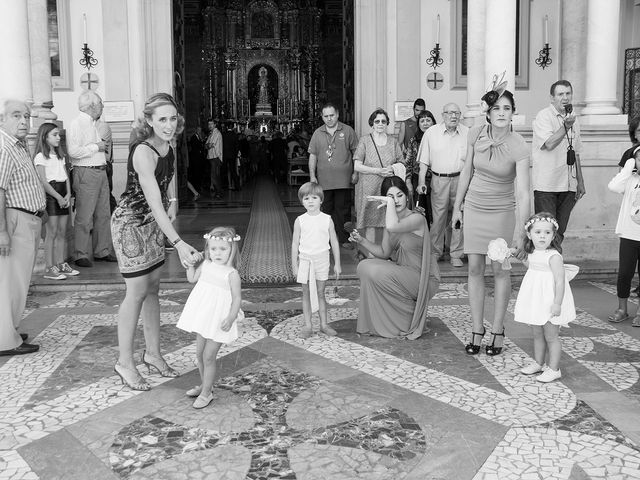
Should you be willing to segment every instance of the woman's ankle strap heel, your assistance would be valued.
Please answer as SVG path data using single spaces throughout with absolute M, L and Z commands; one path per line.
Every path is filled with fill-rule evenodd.
M 474 332 L 472 330 L 472 335 L 471 342 L 466 345 L 465 348 L 465 352 L 470 355 L 475 355 L 479 353 L 481 346 L 480 344 L 486 332 L 486 328 L 482 333 Z M 477 344 L 473 343 L 476 336 L 480 336 L 480 342 Z
M 498 336 L 504 337 L 505 335 L 505 330 L 504 327 L 502 333 L 496 333 L 492 332 L 490 333 L 493 337 L 491 344 L 486 346 L 486 354 L 490 356 L 493 356 L 498 355 L 502 352 L 503 348 L 503 346 L 497 347 L 495 345 L 495 341 Z

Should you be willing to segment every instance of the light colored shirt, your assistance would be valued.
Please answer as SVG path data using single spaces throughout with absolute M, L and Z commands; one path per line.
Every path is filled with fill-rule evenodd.
M 38 166 L 39 165 L 43 166 L 45 170 L 45 177 L 47 182 L 55 181 L 58 182 L 64 182 L 68 179 L 64 159 L 59 159 L 55 153 L 51 150 L 49 158 L 46 158 L 42 152 L 38 153 L 34 159 L 34 165 Z
M 304 255 L 309 255 L 311 256 L 320 254 L 329 250 L 330 240 L 329 230 L 331 217 L 323 212 L 321 212 L 316 215 L 303 214 L 298 217 L 300 228 L 299 254 Z
M 106 164 L 106 158 L 104 152 L 100 152 L 98 144 L 101 140 L 95 125 L 95 121 L 91 116 L 84 112 L 80 112 L 80 114 L 71 122 L 67 131 L 67 140 L 68 150 L 73 166 L 101 166 Z
M 533 134 L 532 145 L 532 182 L 534 191 L 555 192 L 576 191 L 577 183 L 575 167 L 569 167 L 566 163 L 567 150 L 569 143 L 567 137 L 571 139 L 575 152 L 579 154 L 582 148 L 579 123 L 577 118 L 572 128 L 567 131 L 562 141 L 552 150 L 542 148 L 544 144 L 563 124 L 564 116 L 558 112 L 552 104 L 539 112 L 532 123 Z
M 431 167 L 431 170 L 439 174 L 450 174 L 462 171 L 467 151 L 467 143 L 469 128 L 463 125 L 458 125 L 455 131 L 450 132 L 445 128 L 444 122 L 433 126 L 426 130 L 424 134 L 419 148 L 417 157 L 419 162 Z
M 46 204 L 45 193 L 34 165 L 31 159 L 25 144 L 21 141 L 0 129 L 0 189 L 5 190 L 5 206 L 9 208 L 13 207 L 25 209 L 34 212 L 44 210 Z
M 214 127 L 206 141 L 207 153 L 207 159 L 213 159 L 215 158 L 222 159 L 223 153 L 223 142 L 222 135 L 218 129 Z
M 623 194 L 623 197 L 615 230 L 615 233 L 622 238 L 636 241 L 640 241 L 640 212 L 638 212 L 638 205 L 640 205 L 640 175 L 634 171 L 635 167 L 635 158 L 631 157 L 625 164 L 622 170 L 609 182 L 608 187 L 610 191 Z
M 107 162 L 113 162 L 113 137 L 111 128 L 109 124 L 105 121 L 100 118 L 94 122 L 100 139 L 101 138 L 105 143 L 105 152 L 104 152 Z

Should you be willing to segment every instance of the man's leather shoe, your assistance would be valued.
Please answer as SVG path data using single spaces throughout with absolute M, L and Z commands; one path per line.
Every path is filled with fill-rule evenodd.
M 112 254 L 108 254 L 108 255 L 101 257 L 94 257 L 94 261 L 114 262 L 117 262 L 117 258 Z
M 87 258 L 79 258 L 75 261 L 75 265 L 79 267 L 88 268 L 93 267 L 93 263 Z
M 0 351 L 0 356 L 6 356 L 19 355 L 33 353 L 38 351 L 40 347 L 37 345 L 23 343 L 17 347 L 13 349 Z
M 28 338 L 28 334 L 24 333 L 21 333 L 19 334 L 23 342 L 27 342 L 26 341 Z

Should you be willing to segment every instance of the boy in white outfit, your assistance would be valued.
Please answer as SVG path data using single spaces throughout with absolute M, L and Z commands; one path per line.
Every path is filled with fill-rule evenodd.
M 297 195 L 307 212 L 295 219 L 293 234 L 291 256 L 292 270 L 297 276 L 297 282 L 302 283 L 303 301 L 303 315 L 305 324 L 300 333 L 301 338 L 308 338 L 313 334 L 311 318 L 313 312 L 318 311 L 321 325 L 320 331 L 328 335 L 334 336 L 337 332 L 327 324 L 326 300 L 324 291 L 330 268 L 329 249 L 330 245 L 334 259 L 334 273 L 337 281 L 341 272 L 339 244 L 331 216 L 321 212 L 320 208 L 324 198 L 324 193 L 322 188 L 318 183 L 308 182 L 301 186 Z

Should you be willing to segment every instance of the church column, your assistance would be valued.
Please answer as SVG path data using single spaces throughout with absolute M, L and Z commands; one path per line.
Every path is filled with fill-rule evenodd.
M 2 2 L 3 8 L 0 17 L 0 45 L 4 46 L 0 50 L 0 64 L 4 73 L 0 76 L 0 96 L 24 100 L 30 103 L 33 101 L 31 68 L 29 45 L 29 32 L 27 2 L 21 1 Z
M 233 50 L 225 52 L 226 79 L 227 95 L 227 102 L 229 106 L 226 114 L 232 118 L 237 118 L 236 97 L 236 84 L 235 71 L 237 66 L 238 54 Z
M 561 2 L 561 13 L 562 17 L 560 34 L 561 38 L 561 50 L 557 60 L 561 59 L 561 67 L 560 78 L 570 81 L 573 87 L 573 104 L 578 112 L 584 107 L 585 89 L 584 80 L 587 76 L 585 64 L 587 37 L 587 0 L 573 0 L 569 2 Z
M 354 69 L 355 83 L 358 87 L 355 91 L 355 121 L 357 132 L 361 134 L 368 131 L 368 118 L 371 112 L 379 105 L 381 100 L 386 98 L 387 64 L 387 55 L 379 52 L 386 52 L 387 44 L 386 18 L 387 10 L 385 0 L 355 0 L 355 33 L 354 43 L 357 47 L 354 53 Z
M 46 0 L 28 0 L 28 8 L 30 55 L 34 104 L 32 108 L 32 115 L 38 117 L 41 122 L 56 120 L 58 116 L 51 110 L 53 106 L 52 97 L 51 66 L 49 53 L 48 32 L 48 17 Z
M 516 33 L 516 2 L 512 0 L 486 0 L 485 47 L 485 72 L 484 79 L 485 89 L 491 85 L 495 74 L 500 78 L 505 71 L 504 80 L 508 81 L 507 89 L 515 93 L 515 55 Z
M 617 105 L 617 97 L 616 93 L 618 69 L 618 60 L 620 0 L 588 0 L 588 17 L 587 46 L 585 107 L 582 112 L 581 123 L 626 123 L 626 115 L 620 115 L 620 110 Z
M 474 125 L 477 120 L 482 120 L 484 117 L 481 111 L 480 99 L 485 91 L 485 37 L 486 15 L 486 5 L 485 0 L 475 0 L 468 2 L 467 21 L 467 110 L 464 114 L 468 127 Z

